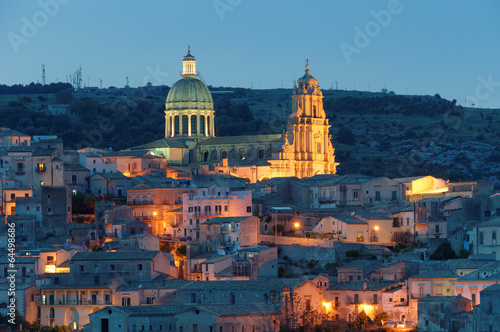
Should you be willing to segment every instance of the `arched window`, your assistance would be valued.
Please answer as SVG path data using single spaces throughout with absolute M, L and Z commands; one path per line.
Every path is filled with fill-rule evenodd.
M 211 117 L 209 116 L 207 116 L 207 132 L 209 136 L 212 135 L 211 130 L 211 123 L 210 125 Z
M 314 104 L 313 109 L 313 116 L 316 117 L 317 115 L 316 111 L 316 107 Z
M 220 153 L 221 159 L 226 159 L 227 157 L 227 151 L 223 150 L 222 149 Z
M 264 149 L 263 148 L 259 148 L 258 151 L 258 158 L 260 159 L 264 159 L 265 153 Z
M 204 162 L 208 161 L 209 154 L 208 151 L 204 151 L 203 154 L 203 160 Z
M 49 318 L 52 319 L 56 318 L 55 317 L 55 312 L 54 308 L 50 308 L 49 314 Z
M 191 296 L 191 303 L 196 303 L 196 294 L 192 293 Z
M 236 294 L 232 293 L 230 295 L 230 304 L 235 304 L 235 295 Z
M 243 148 L 239 150 L 239 159 L 244 160 L 245 158 L 245 148 L 244 150 Z

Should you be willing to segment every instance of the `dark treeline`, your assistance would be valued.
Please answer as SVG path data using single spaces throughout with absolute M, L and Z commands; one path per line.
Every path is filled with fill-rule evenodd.
M 53 94 L 65 89 L 71 89 L 72 85 L 68 83 L 62 83 L 62 82 L 43 85 L 39 83 L 33 83 L 33 82 L 28 85 L 17 84 L 10 86 L 4 84 L 0 84 L 0 94 L 4 95 L 7 94 Z

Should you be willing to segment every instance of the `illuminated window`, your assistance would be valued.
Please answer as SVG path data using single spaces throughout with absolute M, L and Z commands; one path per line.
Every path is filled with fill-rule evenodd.
M 46 170 L 45 165 L 44 163 L 37 163 L 37 171 L 40 172 L 44 172 Z

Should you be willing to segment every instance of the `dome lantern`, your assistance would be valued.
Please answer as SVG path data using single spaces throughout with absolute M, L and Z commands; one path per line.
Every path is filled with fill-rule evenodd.
M 181 74 L 182 77 L 185 77 L 194 78 L 198 76 L 198 74 L 196 71 L 196 61 L 195 57 L 191 55 L 190 51 L 190 47 L 188 44 L 188 51 L 187 55 L 183 58 L 183 71 Z

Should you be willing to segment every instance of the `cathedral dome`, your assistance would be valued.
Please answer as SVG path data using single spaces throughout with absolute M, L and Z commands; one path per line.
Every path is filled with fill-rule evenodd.
M 213 101 L 211 93 L 205 84 L 199 79 L 191 77 L 184 77 L 173 85 L 168 94 L 166 101 L 166 110 L 196 109 L 213 109 Z

